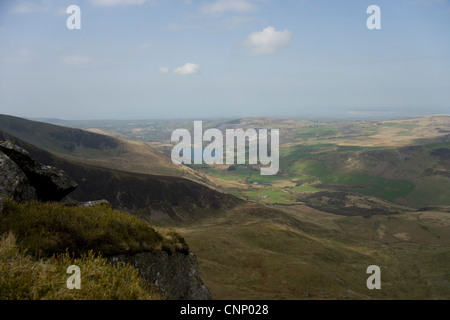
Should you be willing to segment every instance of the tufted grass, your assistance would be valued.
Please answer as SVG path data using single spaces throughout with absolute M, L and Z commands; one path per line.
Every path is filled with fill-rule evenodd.
M 170 254 L 174 252 L 188 253 L 189 249 L 184 239 L 173 230 L 156 231 L 145 222 L 136 217 L 121 211 L 112 209 L 110 205 L 100 205 L 92 207 L 71 207 L 56 203 L 43 203 L 36 201 L 20 203 L 10 200 L 5 200 L 2 212 L 0 212 L 0 300 L 39 300 L 43 299 L 56 300 L 148 300 L 161 299 L 155 288 L 140 278 L 137 271 L 133 266 L 122 263 L 111 263 L 109 257 L 115 255 L 164 250 Z M 79 265 L 81 272 L 81 290 L 71 290 L 67 288 L 66 281 L 71 275 L 66 272 L 70 265 Z
M 172 234 L 165 236 L 157 232 L 145 222 L 136 217 L 118 210 L 114 210 L 108 205 L 100 205 L 86 208 L 82 207 L 70 207 L 55 203 L 43 203 L 36 201 L 18 203 L 11 200 L 5 200 L 3 211 L 0 215 L 0 235 L 12 231 L 17 238 L 17 242 L 20 247 L 27 250 L 32 255 L 38 257 L 49 257 L 54 254 L 69 253 L 78 256 L 90 250 L 105 256 L 163 250 L 169 252 L 185 252 L 189 250 L 183 239 L 179 236 Z
M 37 260 L 28 254 L 17 245 L 15 236 L 11 232 L 3 235 L 0 239 L 0 300 L 157 300 L 161 299 L 155 290 L 149 287 L 138 275 L 138 271 L 131 266 L 121 263 L 111 264 L 104 258 L 95 254 L 91 251 L 84 253 L 76 259 L 67 253 L 56 255 L 50 258 Z M 67 268 L 73 264 L 80 268 L 81 289 L 68 290 L 67 281 L 72 274 L 67 272 Z

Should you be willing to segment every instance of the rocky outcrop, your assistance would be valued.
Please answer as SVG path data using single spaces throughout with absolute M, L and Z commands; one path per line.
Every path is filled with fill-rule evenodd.
M 4 188 L 0 190 L 0 197 L 4 198 L 9 197 L 19 201 L 37 199 L 43 201 L 59 201 L 77 188 L 77 184 L 63 171 L 53 167 L 44 165 L 30 157 L 27 151 L 10 142 L 2 142 L 0 145 L 0 154 L 3 160 L 0 175 L 8 179 L 3 182 Z M 15 163 L 15 167 L 10 163 Z M 13 176 L 17 176 L 15 181 Z
M 4 154 L 0 151 L 0 210 L 2 206 L 3 199 L 10 198 L 18 202 L 26 200 L 37 199 L 36 190 L 30 184 L 26 176 L 17 164 Z
M 211 296 L 209 290 L 203 283 L 198 272 L 198 266 L 196 256 L 191 252 L 187 253 L 178 252 L 168 253 L 164 251 L 159 251 L 154 253 L 150 252 L 141 253 L 133 255 L 120 255 L 111 257 L 112 262 L 117 262 L 121 261 L 132 265 L 138 270 L 141 277 L 150 283 L 155 284 L 161 294 L 169 300 L 210 300 Z

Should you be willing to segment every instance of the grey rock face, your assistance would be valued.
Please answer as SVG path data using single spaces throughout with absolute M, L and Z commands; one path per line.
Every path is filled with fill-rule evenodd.
M 3 199 L 10 198 L 16 201 L 20 201 L 27 200 L 37 199 L 36 191 L 30 184 L 28 179 L 19 166 L 7 156 L 0 151 L 0 208 L 3 201 Z
M 115 262 L 122 261 L 134 266 L 138 270 L 141 277 L 151 283 L 155 284 L 158 288 L 160 293 L 169 300 L 211 300 L 211 295 L 208 289 L 203 283 L 198 272 L 198 265 L 196 257 L 192 252 L 186 254 L 178 252 L 170 254 L 164 251 L 160 251 L 155 253 L 149 252 L 136 254 L 130 256 L 122 255 L 111 257 L 111 261 Z
M 61 170 L 50 166 L 43 165 L 30 157 L 27 151 L 10 142 L 2 142 L 0 145 L 0 151 L 16 164 L 27 178 L 31 187 L 35 188 L 35 193 L 38 199 L 42 201 L 58 201 L 77 188 L 77 184 Z M 25 194 L 23 200 L 28 199 Z

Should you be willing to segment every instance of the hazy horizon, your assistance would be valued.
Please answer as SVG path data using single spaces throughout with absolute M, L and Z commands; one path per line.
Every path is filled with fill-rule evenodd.
M 155 0 L 42 0 L 36 1 L 8 0 L 0 2 L 0 113 L 27 118 L 76 120 L 198 119 L 259 117 L 296 118 L 312 116 L 384 117 L 419 116 L 448 113 L 450 97 L 450 0 L 357 1 L 295 0 L 287 1 L 265 0 L 183 0 L 177 1 Z M 65 24 L 70 15 L 65 11 L 71 4 L 81 8 L 81 30 L 69 30 Z M 381 30 L 368 30 L 366 23 L 370 15 L 366 11 L 371 4 L 381 8 Z
M 111 118 L 68 118 L 46 117 L 33 117 L 14 114 L 0 114 L 0 115 L 12 116 L 29 120 L 53 124 L 76 123 L 82 124 L 83 122 L 87 123 L 96 122 L 110 122 L 133 121 L 137 122 L 154 121 L 194 121 L 198 120 L 209 121 L 224 121 L 250 118 L 260 118 L 284 120 L 324 121 L 322 122 L 339 121 L 378 121 L 401 120 L 434 116 L 450 116 L 450 112 L 433 112 L 427 113 L 400 111 L 395 112 L 347 112 L 338 114 L 328 113 L 309 113 L 286 116 L 279 115 L 265 116 L 254 115 L 250 116 L 237 116 L 198 117 L 194 116 L 178 117 L 152 117 L 130 118 L 123 117 L 119 118 L 109 117 Z
M 185 117 L 181 118 L 177 117 L 155 118 L 103 118 L 81 119 L 71 118 L 73 119 L 30 117 L 20 117 L 29 120 L 64 126 L 67 125 L 75 125 L 80 128 L 88 127 L 92 124 L 101 123 L 109 124 L 119 122 L 174 122 L 213 121 L 230 121 L 240 119 L 262 118 L 266 119 L 285 120 L 329 122 L 338 121 L 336 122 L 361 121 L 387 121 L 404 120 L 427 117 L 440 116 L 450 116 L 450 113 L 410 114 L 412 113 L 378 114 L 327 114 L 308 114 L 286 117 L 288 116 L 263 116 L 235 117 L 231 116 L 227 117 L 213 117 L 209 118 L 205 117 Z

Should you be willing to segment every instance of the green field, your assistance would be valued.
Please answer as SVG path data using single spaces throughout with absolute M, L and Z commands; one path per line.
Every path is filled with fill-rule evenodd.
M 205 170 L 205 172 L 221 179 L 226 180 L 233 180 L 244 181 L 246 180 L 252 175 L 253 169 L 250 168 L 246 166 L 236 166 L 236 170 L 229 170 L 225 172 L 220 172 L 216 170 L 213 168 L 209 168 Z
M 224 190 L 244 198 L 259 201 L 261 196 L 267 196 L 263 203 L 273 203 L 294 204 L 298 196 L 306 192 L 332 191 L 336 190 L 358 194 L 362 196 L 372 196 L 389 202 L 407 204 L 414 207 L 421 207 L 431 204 L 447 205 L 449 201 L 442 187 L 449 184 L 448 177 L 442 177 L 442 184 L 435 185 L 421 174 L 421 168 L 442 166 L 437 158 L 432 156 L 428 150 L 450 147 L 450 142 L 435 142 L 431 140 L 416 140 L 424 149 L 420 150 L 415 146 L 409 150 L 401 147 L 374 145 L 367 146 L 363 143 L 372 136 L 390 128 L 397 128 L 401 131 L 392 134 L 397 137 L 408 139 L 414 135 L 416 130 L 421 128 L 420 123 L 394 122 L 368 123 L 336 122 L 313 124 L 299 128 L 284 129 L 290 136 L 288 146 L 280 148 L 280 170 L 276 176 L 261 176 L 258 167 L 247 165 L 234 165 L 232 170 L 218 171 L 212 166 L 198 169 L 208 174 L 225 181 L 235 181 L 241 184 L 238 191 L 226 186 Z M 351 135 L 361 140 L 361 145 L 339 145 L 340 141 L 351 142 Z M 259 192 L 257 196 L 251 190 L 255 185 L 264 186 L 266 194 Z M 377 168 L 381 165 L 390 166 L 384 170 Z M 352 166 L 351 160 L 357 164 Z

